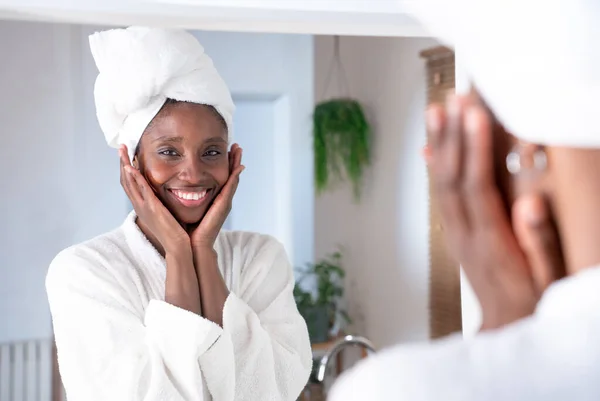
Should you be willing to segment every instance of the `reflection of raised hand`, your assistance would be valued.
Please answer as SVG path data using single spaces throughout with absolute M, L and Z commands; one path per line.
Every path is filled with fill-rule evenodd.
M 120 156 L 121 174 L 121 184 L 132 204 L 137 216 L 150 231 L 163 248 L 165 253 L 170 250 L 177 249 L 186 244 L 189 246 L 189 238 L 184 230 L 174 217 L 158 198 L 149 184 L 139 171 L 132 166 L 127 155 L 127 150 L 124 144 L 119 151 Z
M 173 216 L 157 197 L 148 183 L 138 170 L 131 166 L 127 153 L 127 148 L 124 146 L 119 149 L 121 165 L 121 183 L 134 208 L 137 216 L 154 237 L 159 242 L 166 259 L 167 271 L 165 289 L 165 301 L 171 304 L 198 314 L 201 314 L 201 303 L 198 283 L 193 261 L 193 256 L 189 236 Z
M 561 276 L 562 261 L 558 237 L 546 205 L 540 194 L 529 195 L 516 202 L 514 208 L 514 232 L 495 179 L 492 143 L 492 126 L 490 116 L 484 107 L 472 96 L 461 97 L 456 96 L 444 107 L 436 105 L 430 107 L 427 114 L 428 145 L 425 153 L 441 212 L 447 241 L 451 252 L 461 264 L 481 304 L 483 316 L 483 329 L 499 327 L 529 315 L 533 312 L 544 289 L 553 281 Z
M 232 201 L 238 186 L 240 175 L 244 168 L 241 164 L 242 149 L 235 143 L 229 153 L 229 166 L 230 176 L 197 227 L 191 232 L 191 240 L 194 264 L 201 294 L 202 310 L 202 316 L 222 326 L 223 311 L 224 305 L 229 293 L 218 266 L 217 256 L 214 247 L 216 239 L 232 207 Z
M 229 166 L 230 176 L 218 195 L 216 197 L 199 224 L 194 230 L 191 235 L 191 244 L 195 252 L 204 248 L 212 250 L 216 239 L 220 231 L 232 208 L 232 202 L 239 183 L 239 178 L 241 173 L 245 167 L 241 165 L 242 150 L 237 144 L 233 144 L 229 153 Z

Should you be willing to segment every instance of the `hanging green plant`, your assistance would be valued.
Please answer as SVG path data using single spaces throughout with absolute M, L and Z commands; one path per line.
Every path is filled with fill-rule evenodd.
M 370 128 L 361 106 L 355 99 L 333 99 L 318 104 L 315 109 L 313 120 L 314 150 L 315 164 L 315 175 L 317 191 L 321 192 L 329 187 L 334 182 L 347 178 L 351 181 L 355 198 L 359 198 L 361 194 L 363 173 L 365 169 L 370 163 L 371 140 L 370 135 Z
M 317 193 L 321 193 L 325 190 L 331 188 L 335 183 L 347 179 L 351 181 L 354 195 L 357 200 L 361 197 L 364 172 L 371 162 L 371 129 L 362 107 L 358 101 L 350 97 L 337 97 L 318 103 L 315 108 L 313 118 L 313 135 L 315 182 Z M 334 67 L 338 67 L 337 77 L 344 80 L 346 92 L 349 89 L 341 61 L 339 49 L 339 36 L 334 38 L 334 56 L 324 88 L 324 92 L 328 89 Z

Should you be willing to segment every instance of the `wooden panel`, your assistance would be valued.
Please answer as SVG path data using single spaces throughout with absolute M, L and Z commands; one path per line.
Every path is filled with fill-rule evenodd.
M 462 330 L 462 320 L 459 264 L 448 254 L 444 237 L 441 219 L 433 191 L 431 180 L 429 180 L 429 218 L 430 222 L 429 243 L 429 250 L 430 260 L 429 265 L 430 277 L 429 284 L 430 296 L 429 300 L 430 330 L 430 336 L 435 339 Z M 425 59 L 427 71 L 427 98 L 428 104 L 440 102 L 444 102 L 447 96 L 455 91 L 455 59 L 453 51 L 445 47 L 435 47 L 422 52 L 421 57 Z

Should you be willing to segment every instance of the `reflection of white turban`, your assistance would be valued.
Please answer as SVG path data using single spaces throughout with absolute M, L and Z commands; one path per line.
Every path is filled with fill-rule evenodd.
M 130 159 L 133 159 L 134 152 L 145 129 L 158 112 L 167 98 L 213 106 L 224 119 L 229 130 L 231 130 L 234 105 L 228 88 L 203 48 L 191 34 L 182 30 L 131 27 L 126 29 L 116 29 L 95 33 L 89 39 L 92 54 L 99 70 L 94 92 L 98 120 L 109 146 L 117 148 L 122 144 L 127 145 Z
M 406 2 L 411 12 L 432 34 L 448 45 L 456 49 L 458 62 L 463 63 L 475 86 L 502 123 L 517 137 L 530 142 L 547 145 L 600 148 L 600 41 L 600 0 L 512 0 L 496 1 L 474 0 L 411 0 Z

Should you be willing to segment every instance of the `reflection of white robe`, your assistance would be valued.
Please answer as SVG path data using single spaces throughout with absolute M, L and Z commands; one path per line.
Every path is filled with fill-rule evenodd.
M 114 231 L 63 251 L 53 261 L 48 272 L 46 284 L 53 320 L 60 370 L 69 401 L 159 401 L 228 400 L 295 400 L 308 380 L 312 362 L 307 328 L 295 305 L 292 292 L 294 283 L 293 273 L 283 247 L 271 237 L 252 233 L 222 232 L 215 245 L 220 269 L 230 292 L 223 311 L 223 328 L 197 315 L 164 302 L 166 266 L 164 260 L 146 239 L 134 222 L 135 216 L 132 212 L 123 225 Z
M 419 401 L 573 401 L 600 400 L 600 267 L 596 267 L 557 282 L 546 291 L 534 315 L 499 330 L 480 334 L 469 340 L 463 340 L 459 334 L 429 344 L 396 346 L 368 358 L 338 379 L 331 391 L 328 401 L 398 400 Z

